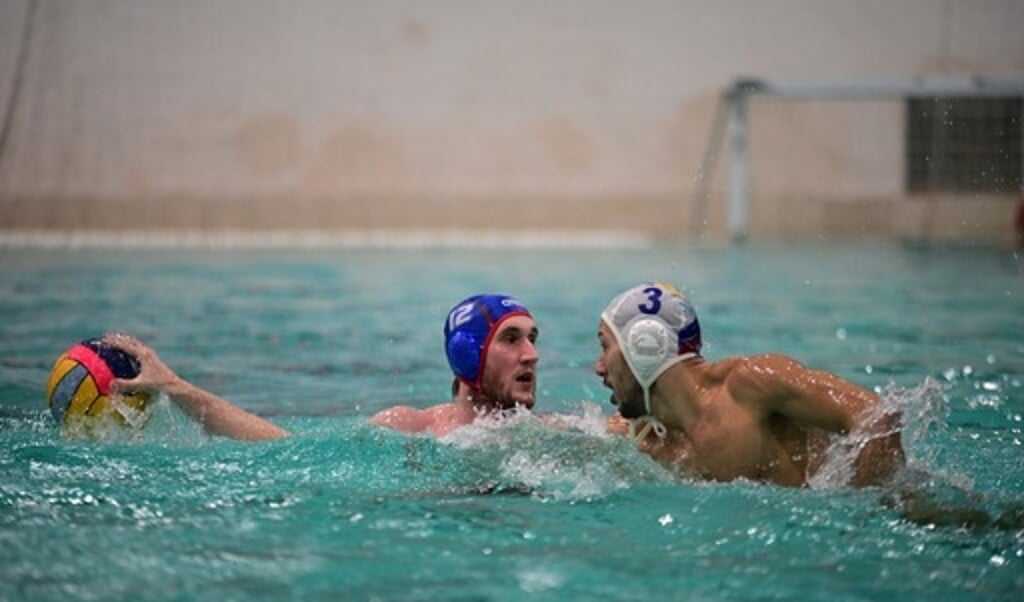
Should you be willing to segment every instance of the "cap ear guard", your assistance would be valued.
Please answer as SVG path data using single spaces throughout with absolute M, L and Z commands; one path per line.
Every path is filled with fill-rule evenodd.
M 469 383 L 475 383 L 478 377 L 478 372 L 480 365 L 480 343 L 473 334 L 457 330 L 449 339 L 447 343 L 447 355 L 451 366 L 456 376 Z
M 626 350 L 625 357 L 630 364 L 635 376 L 642 386 L 647 387 L 653 384 L 654 379 L 659 375 L 658 370 L 669 357 L 674 354 L 674 337 L 672 332 L 661 322 L 651 319 L 642 319 L 629 324 L 623 334 Z

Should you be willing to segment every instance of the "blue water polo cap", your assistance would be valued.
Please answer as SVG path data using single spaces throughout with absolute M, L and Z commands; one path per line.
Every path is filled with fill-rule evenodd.
M 446 355 L 451 369 L 459 379 L 474 387 L 479 387 L 488 348 L 491 339 L 502 322 L 511 317 L 520 315 L 532 316 L 526 307 L 517 299 L 504 294 L 482 294 L 472 296 L 458 303 L 448 314 L 444 329 Z

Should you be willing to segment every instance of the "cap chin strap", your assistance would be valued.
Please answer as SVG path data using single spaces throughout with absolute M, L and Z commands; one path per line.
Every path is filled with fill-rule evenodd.
M 651 388 L 661 374 L 674 365 L 697 356 L 697 353 L 687 353 L 667 360 L 650 378 L 650 383 L 642 385 L 645 415 L 638 418 L 629 420 L 629 438 L 636 444 L 641 444 L 652 430 L 658 438 L 663 440 L 667 434 L 667 428 L 662 421 L 655 416 L 651 407 Z M 642 421 L 646 423 L 637 433 L 637 424 Z
M 654 384 L 663 373 L 673 366 L 681 362 L 698 356 L 696 353 L 690 352 L 668 359 L 650 376 L 648 382 L 640 382 L 643 391 L 644 399 L 644 407 L 645 411 L 648 416 L 653 416 L 651 405 L 651 390 Z M 634 369 L 634 377 L 637 373 Z
M 649 415 L 644 417 L 629 420 L 629 424 L 628 437 L 637 445 L 641 444 L 652 430 L 659 439 L 664 439 L 667 434 L 667 427 L 659 420 L 655 417 Z M 637 426 L 642 420 L 644 423 L 643 427 L 637 433 Z

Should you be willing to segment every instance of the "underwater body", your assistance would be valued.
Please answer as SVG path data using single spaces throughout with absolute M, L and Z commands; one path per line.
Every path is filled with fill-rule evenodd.
M 0 248 L 0 600 L 352 599 L 401 600 L 637 599 L 873 599 L 1016 600 L 1024 589 L 1024 534 L 1016 517 L 1023 501 L 1024 256 L 1007 248 L 917 247 L 876 242 L 840 244 L 659 245 L 653 248 L 222 249 Z M 593 373 L 599 312 L 616 292 L 646 280 L 669 280 L 688 295 L 700 316 L 708 359 L 778 351 L 876 390 L 903 412 L 909 466 L 900 489 L 844 487 L 839 457 L 803 490 L 747 481 L 711 483 L 678 478 L 603 429 L 609 393 Z M 52 363 L 70 344 L 109 331 L 130 332 L 149 344 L 183 377 L 292 431 L 292 438 L 253 444 L 206 436 L 167 399 L 156 400 L 149 423 L 140 433 L 113 431 L 99 440 L 63 438 L 46 407 L 44 389 Z M 440 335 L 447 310 L 466 295 L 484 291 L 513 293 L 529 307 L 540 327 L 537 412 L 565 414 L 558 429 L 527 413 L 485 420 L 438 440 L 396 433 L 366 424 L 369 415 L 397 403 L 423 407 L 447 400 L 451 379 Z M 936 521 L 910 520 L 899 502 L 907 487 L 937 507 Z

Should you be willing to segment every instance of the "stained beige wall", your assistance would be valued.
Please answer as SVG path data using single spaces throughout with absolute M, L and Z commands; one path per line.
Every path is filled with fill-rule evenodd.
M 1024 3 L 1017 0 L 931 0 L 615 1 L 585 0 L 504 2 L 385 0 L 370 2 L 235 0 L 162 2 L 155 0 L 8 0 L 0 4 L 0 101 L 6 125 L 0 149 L 0 227 L 347 228 L 463 227 L 514 228 L 627 228 L 672 236 L 688 229 L 691 201 L 718 94 L 737 76 L 795 80 L 893 78 L 915 75 L 1024 74 Z M 931 231 L 956 237 L 1005 238 L 1011 234 L 1016 199 L 944 199 L 928 204 L 903 198 L 900 112 L 891 102 L 851 106 L 796 105 L 767 100 L 752 106 L 753 155 L 751 229 L 755 237 L 917 233 L 924 222 Z M 723 234 L 724 165 L 717 165 L 707 233 Z M 966 211 L 978 225 L 956 232 Z

